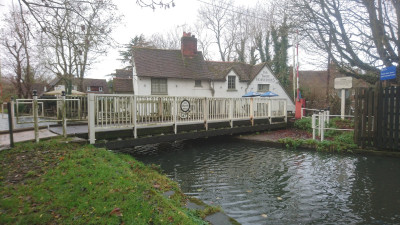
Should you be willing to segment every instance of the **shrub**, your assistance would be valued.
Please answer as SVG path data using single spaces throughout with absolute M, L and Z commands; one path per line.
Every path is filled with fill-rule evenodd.
M 297 120 L 295 121 L 294 126 L 296 128 L 302 130 L 309 131 L 307 132 L 312 132 L 311 121 L 312 123 L 311 118 L 302 118 L 304 119 Z

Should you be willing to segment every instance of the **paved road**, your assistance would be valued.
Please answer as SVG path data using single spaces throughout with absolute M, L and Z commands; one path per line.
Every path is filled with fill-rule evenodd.
M 7 131 L 9 128 L 8 120 L 8 116 L 9 115 L 0 113 L 0 131 Z M 27 128 L 33 127 L 33 123 L 16 124 L 18 123 L 14 122 L 15 126 L 14 125 L 14 129 Z M 38 126 L 45 126 L 49 125 L 56 124 L 55 122 L 43 122 L 38 124 L 40 125 Z M 15 118 L 14 118 L 14 121 L 17 119 Z
M 26 131 L 14 133 L 13 138 L 14 136 L 14 142 L 22 142 L 26 141 L 35 140 L 34 131 L 32 130 L 28 131 Z M 0 134 L 0 149 L 8 147 L 10 144 L 9 134 Z M 39 137 L 40 139 L 58 136 L 59 135 L 52 132 L 47 129 L 40 129 L 39 132 Z

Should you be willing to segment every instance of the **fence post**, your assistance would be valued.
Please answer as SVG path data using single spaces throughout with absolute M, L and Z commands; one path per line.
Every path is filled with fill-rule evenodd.
M 316 116 L 314 113 L 312 116 L 312 132 L 313 140 L 315 140 L 316 130 Z
M 94 94 L 88 94 L 88 124 L 89 142 L 90 144 L 94 144 L 95 142 L 95 98 Z
M 287 124 L 287 101 L 285 98 L 284 103 L 284 115 L 285 119 L 284 119 Z
M 268 102 L 268 115 L 270 123 L 271 125 L 272 123 L 272 117 L 271 119 L 272 111 L 272 101 L 269 97 Z
M 35 90 L 33 90 L 33 110 L 34 124 L 34 128 L 35 142 L 38 143 L 39 143 L 39 133 L 38 116 L 38 110 L 37 95 L 37 91 Z
M 251 125 L 254 126 L 254 106 L 253 104 L 254 100 L 252 96 L 250 99 L 250 117 Z
M 230 125 L 232 129 L 233 127 L 233 99 L 231 99 L 233 98 L 229 99 L 229 115 Z
M 66 109 L 67 111 L 66 106 L 66 98 L 65 91 L 62 91 L 62 116 L 63 132 L 63 137 L 66 138 L 67 136 L 67 122 Z
M 320 134 L 321 142 L 324 141 L 324 136 L 325 122 L 325 117 L 323 112 L 321 119 L 321 125 L 320 123 L 321 132 Z
M 303 109 L 305 109 L 301 107 L 301 120 L 304 116 L 303 113 L 304 115 Z
M 178 107 L 177 98 L 175 95 L 173 105 L 174 106 L 173 109 L 173 117 L 174 129 L 174 133 L 177 134 L 177 121 Z
M 9 128 L 9 132 L 10 146 L 11 148 L 14 147 L 13 130 L 13 118 L 12 109 L 11 111 L 12 107 L 12 105 L 11 107 L 13 101 L 10 102 L 12 103 L 8 102 L 7 104 L 8 116 Z
M 13 120 L 12 121 L 12 122 L 14 129 L 16 125 L 15 122 L 14 118 L 15 112 L 15 102 L 13 97 L 11 97 L 11 112 Z
M 135 94 L 133 97 L 133 106 L 132 113 L 133 117 L 134 131 L 134 138 L 137 138 L 137 97 Z
M 321 133 L 321 127 L 322 119 L 322 115 L 321 111 L 319 111 L 318 116 L 318 134 L 320 137 Z
M 205 129 L 207 132 L 208 128 L 208 124 L 209 104 L 208 98 L 206 98 L 208 97 L 204 98 L 204 106 L 203 108 L 204 122 Z

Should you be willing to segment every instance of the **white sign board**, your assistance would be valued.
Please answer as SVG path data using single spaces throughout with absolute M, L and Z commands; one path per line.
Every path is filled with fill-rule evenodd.
M 338 78 L 335 78 L 334 83 L 334 88 L 337 89 L 348 89 L 352 88 L 352 77 L 342 77 Z

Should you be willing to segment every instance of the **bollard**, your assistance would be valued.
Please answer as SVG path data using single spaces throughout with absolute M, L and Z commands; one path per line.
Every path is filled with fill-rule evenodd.
M 35 90 L 33 90 L 33 110 L 34 124 L 34 128 L 35 142 L 38 143 L 39 143 L 39 132 L 38 115 L 38 108 L 37 95 L 37 91 Z

